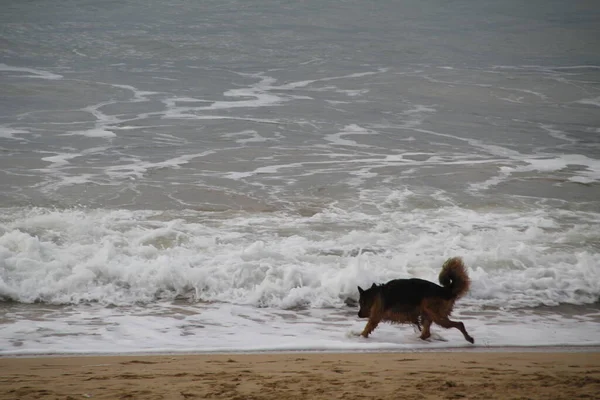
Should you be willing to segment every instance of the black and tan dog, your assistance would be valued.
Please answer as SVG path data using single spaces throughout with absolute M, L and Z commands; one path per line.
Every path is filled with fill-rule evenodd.
M 398 279 L 390 281 L 382 285 L 373 284 L 371 288 L 364 290 L 358 286 L 360 297 L 360 309 L 357 315 L 361 318 L 370 318 L 361 335 L 366 338 L 374 330 L 381 321 L 396 323 L 410 323 L 416 325 L 420 331 L 422 327 L 421 339 L 426 339 L 430 337 L 430 327 L 433 322 L 445 328 L 456 328 L 460 330 L 467 341 L 474 344 L 474 339 L 468 334 L 462 322 L 452 321 L 449 318 L 456 300 L 464 295 L 469 289 L 471 283 L 461 257 L 456 257 L 447 260 L 443 265 L 439 277 L 440 286 L 432 282 L 416 278 L 410 279 Z

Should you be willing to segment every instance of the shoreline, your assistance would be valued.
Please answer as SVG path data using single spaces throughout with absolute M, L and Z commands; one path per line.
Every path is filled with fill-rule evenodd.
M 592 399 L 600 392 L 600 352 L 596 347 L 593 352 L 533 352 L 511 351 L 489 352 L 463 352 L 453 351 L 407 352 L 315 353 L 203 354 L 36 357 L 0 358 L 0 400 L 18 399 L 58 398 L 72 400 L 82 398 L 105 399 L 198 399 L 204 398 L 265 400 L 309 398 L 314 399 L 342 399 L 346 400 L 371 398 L 434 399 Z
M 81 357 L 142 357 L 165 356 L 210 356 L 243 355 L 272 355 L 299 354 L 374 354 L 449 353 L 542 353 L 546 352 L 555 353 L 600 353 L 600 345 L 543 345 L 541 346 L 491 346 L 481 347 L 473 346 L 438 348 L 390 349 L 338 350 L 334 349 L 328 350 L 317 349 L 285 350 L 258 350 L 204 351 L 168 351 L 146 352 L 116 352 L 96 353 L 92 352 L 72 353 L 67 352 L 19 354 L 0 354 L 0 359 L 23 358 L 58 358 Z

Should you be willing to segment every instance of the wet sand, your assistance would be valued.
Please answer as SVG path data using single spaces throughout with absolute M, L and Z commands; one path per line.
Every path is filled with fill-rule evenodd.
M 306 353 L 206 355 L 151 355 L 0 358 L 0 399 L 175 399 L 421 399 L 596 399 L 600 397 L 600 351 L 586 352 L 457 352 L 395 353 Z

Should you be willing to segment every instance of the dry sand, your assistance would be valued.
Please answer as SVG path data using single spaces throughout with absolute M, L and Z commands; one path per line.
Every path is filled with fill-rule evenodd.
M 600 399 L 600 352 L 577 353 L 505 352 L 434 352 L 428 353 L 298 353 L 276 354 L 188 355 L 9 358 L 0 358 L 0 399 L 204 399 L 501 399 Z

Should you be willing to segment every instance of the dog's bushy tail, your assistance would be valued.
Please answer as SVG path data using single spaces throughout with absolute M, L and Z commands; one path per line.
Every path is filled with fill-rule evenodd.
M 467 293 L 470 287 L 470 280 L 462 259 L 459 257 L 449 258 L 443 265 L 439 277 L 439 281 L 441 285 L 449 289 L 455 299 L 462 297 Z

